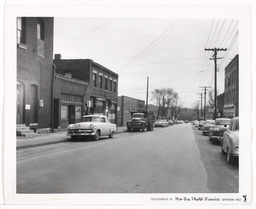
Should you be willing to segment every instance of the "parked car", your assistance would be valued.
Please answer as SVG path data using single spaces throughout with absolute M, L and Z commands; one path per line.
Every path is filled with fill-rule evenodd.
M 174 124 L 173 120 L 168 120 L 168 124 L 171 125 L 173 125 Z
M 203 126 L 202 127 L 203 135 L 207 135 L 209 132 L 210 128 L 214 126 L 215 122 L 215 120 L 206 120 Z
M 239 157 L 239 119 L 240 118 L 236 117 L 230 120 L 229 128 L 224 132 L 223 136 L 222 145 L 221 147 L 222 153 L 227 155 L 227 162 L 230 164 L 234 163 L 235 159 Z
M 201 129 L 205 123 L 205 120 L 200 120 L 198 126 L 197 125 L 198 129 L 198 130 L 202 130 Z
M 193 123 L 194 126 L 197 127 L 198 127 L 199 123 L 198 119 L 197 121 L 196 119 Z
M 231 119 L 227 118 L 218 118 L 215 120 L 215 124 L 211 129 L 210 127 L 209 134 L 209 140 L 213 143 L 211 144 L 215 144 L 216 142 L 220 143 L 221 142 L 223 137 L 223 133 L 228 129 L 230 122 Z
M 92 137 L 95 140 L 99 140 L 100 135 L 101 136 L 109 136 L 111 139 L 113 136 L 117 131 L 117 125 L 110 122 L 109 118 L 105 116 L 101 115 L 87 115 L 82 117 L 83 122 L 80 122 L 75 124 L 71 124 L 68 126 L 67 135 L 72 137 L 71 138 L 71 139 L 75 139 L 80 136 L 88 137 Z
M 159 119 L 155 121 L 155 127 L 167 127 L 169 125 L 167 121 L 164 119 Z

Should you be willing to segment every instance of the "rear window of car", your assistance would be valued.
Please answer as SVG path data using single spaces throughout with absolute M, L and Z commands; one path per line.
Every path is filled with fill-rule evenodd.
M 230 124 L 230 120 L 216 120 L 215 124 L 218 125 L 229 125 Z

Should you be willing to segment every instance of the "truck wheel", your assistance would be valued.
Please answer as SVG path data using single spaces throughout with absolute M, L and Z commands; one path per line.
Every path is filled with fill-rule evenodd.
M 144 132 L 145 128 L 144 123 L 142 126 L 142 132 Z
M 127 131 L 130 132 L 131 130 L 131 128 L 127 128 Z
M 71 136 L 71 140 L 76 140 L 77 138 L 77 136 Z

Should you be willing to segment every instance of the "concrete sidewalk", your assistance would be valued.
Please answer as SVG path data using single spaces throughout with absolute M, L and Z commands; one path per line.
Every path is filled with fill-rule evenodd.
M 53 133 L 49 133 L 39 134 L 38 136 L 31 138 L 27 138 L 17 137 L 16 148 L 17 149 L 23 149 L 31 147 L 41 146 L 49 144 L 53 144 L 62 142 L 69 141 L 70 140 L 70 136 L 67 136 L 67 132 L 65 131 L 60 131 Z M 118 129 L 117 133 L 122 133 L 127 131 L 127 127 L 118 127 Z

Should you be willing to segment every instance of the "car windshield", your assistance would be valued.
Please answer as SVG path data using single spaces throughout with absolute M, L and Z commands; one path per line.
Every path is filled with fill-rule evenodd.
M 133 113 L 133 118 L 142 118 L 143 116 L 143 114 L 139 113 L 135 113 L 134 115 Z
M 100 122 L 101 121 L 100 117 L 96 116 L 87 116 L 89 117 L 84 117 L 83 120 L 83 122 Z

